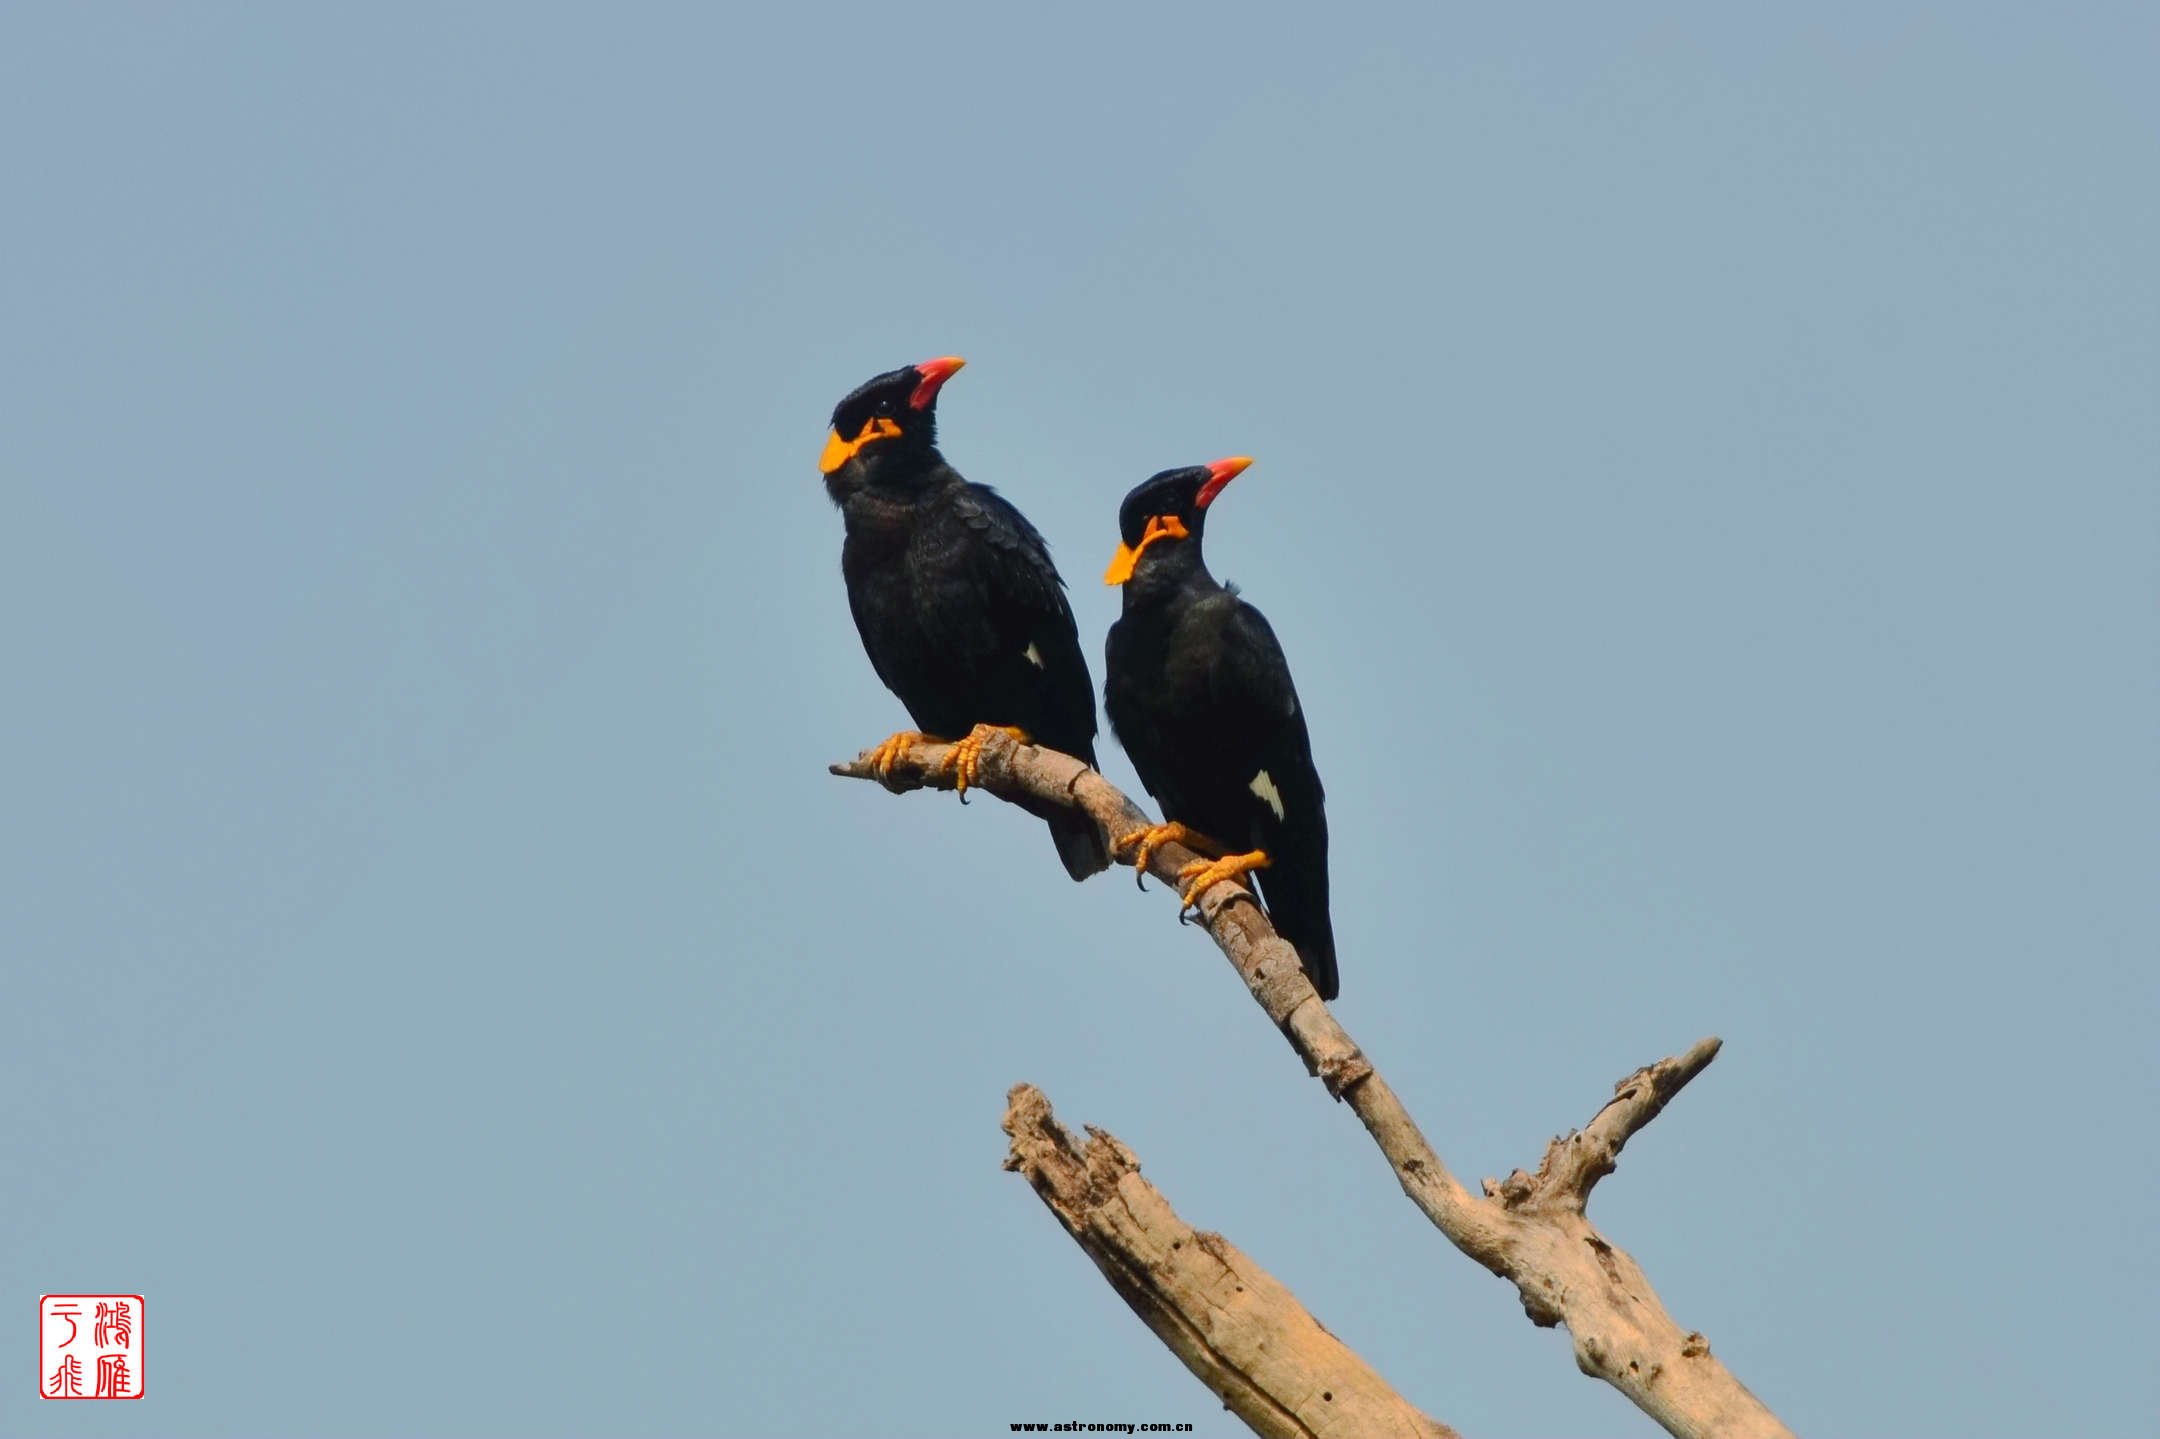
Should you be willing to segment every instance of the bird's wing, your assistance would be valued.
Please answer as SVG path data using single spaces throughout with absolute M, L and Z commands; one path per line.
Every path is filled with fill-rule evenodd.
M 1013 505 L 987 486 L 968 484 L 954 496 L 951 509 L 961 524 L 983 543 L 972 548 L 981 561 L 976 577 L 990 598 L 1015 603 L 1041 614 L 1070 617 L 1061 581 L 1041 535 Z
M 1278 932 L 1294 945 L 1323 998 L 1334 998 L 1339 989 L 1328 897 L 1328 842 L 1323 789 L 1312 755 L 1305 719 L 1281 647 L 1261 613 L 1239 600 L 1234 615 L 1227 617 L 1216 669 L 1219 701 L 1248 722 L 1251 747 L 1244 757 L 1254 767 L 1245 789 L 1253 831 L 1274 862 L 1256 878 Z
M 1256 767 L 1247 785 L 1263 813 L 1259 817 L 1264 831 L 1276 832 L 1301 810 L 1309 822 L 1318 822 L 1325 794 L 1313 762 L 1304 714 L 1282 648 L 1263 614 L 1241 599 L 1230 599 L 1231 609 L 1224 619 L 1212 675 L 1215 702 L 1223 714 L 1238 716 L 1237 727 L 1252 737 L 1246 752 Z
M 1039 740 L 1094 763 L 1093 742 L 1096 731 L 1093 689 L 1065 588 L 1041 535 L 1016 508 L 988 486 L 966 484 L 953 496 L 952 513 L 965 536 L 962 571 L 973 591 L 971 612 L 990 617 L 992 656 L 997 663 L 1023 663 L 1041 676 L 1040 711 L 1033 717 Z M 953 635 L 953 643 L 966 645 L 970 637 Z

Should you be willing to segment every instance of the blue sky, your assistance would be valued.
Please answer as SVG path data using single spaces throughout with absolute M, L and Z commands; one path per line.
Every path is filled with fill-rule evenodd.
M 1189 1222 L 1227 1234 L 1421 1406 L 1472 1435 L 1651 1432 L 1413 1212 L 1352 1120 L 1309 1082 L 1207 943 L 1116 876 L 1071 886 L 1024 815 L 828 779 L 823 770 L 902 723 L 851 632 L 815 458 L 831 403 L 870 373 L 946 351 L 971 359 L 941 403 L 947 455 L 1021 504 L 1053 543 L 1099 680 L 1117 499 L 1157 468 L 1255 454 L 1210 524 L 1210 559 L 1268 613 L 1296 671 L 1330 798 L 1344 1019 L 1466 1179 L 1529 1163 L 1630 1068 L 1717 1032 L 1722 1057 L 1629 1151 L 1592 1213 L 1734 1369 L 1801 1432 L 1899 1436 L 2147 1433 L 2160 1254 L 2152 1236 L 2160 402 L 2160 22 L 2148 7 L 1830 6 L 1778 17 L 1719 8 L 937 8 L 13 7 L 0 22 L 0 145 L 11 202 L 0 282 L 0 615 L 9 672 L 0 918 L 12 983 L 0 1024 L 0 1301 L 22 1361 L 0 1411 L 7 1434 L 991 1434 L 1028 1418 L 1229 1424 L 999 1163 L 1003 1091 L 1021 1079 L 1128 1142 Z M 136 1406 L 42 1404 L 30 1383 L 37 1294 L 143 1292 L 147 1398 Z

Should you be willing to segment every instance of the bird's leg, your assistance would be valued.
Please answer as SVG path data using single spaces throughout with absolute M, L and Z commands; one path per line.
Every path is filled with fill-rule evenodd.
M 1186 911 L 1195 907 L 1206 890 L 1218 883 L 1226 881 L 1244 882 L 1244 877 L 1251 871 L 1267 867 L 1272 863 L 1271 858 L 1265 851 L 1256 850 L 1245 854 L 1227 856 L 1210 861 L 1200 860 L 1186 866 L 1180 871 L 1180 880 L 1188 885 L 1181 897 L 1180 920 Z
M 1132 861 L 1136 872 L 1136 884 L 1144 891 L 1144 881 L 1150 860 L 1155 850 L 1164 844 L 1174 842 L 1203 855 L 1220 856 L 1228 848 L 1219 841 L 1176 821 L 1164 824 L 1148 826 L 1120 836 L 1113 842 L 1112 851 L 1114 855 L 1136 845 Z
M 891 769 L 914 744 L 939 742 L 938 737 L 914 730 L 906 730 L 895 733 L 867 752 L 868 762 L 875 771 L 880 782 L 890 787 Z
M 968 788 L 978 782 L 981 750 L 991 734 L 1002 732 L 1022 744 L 1032 742 L 1027 732 L 1015 726 L 979 724 L 965 737 L 955 742 L 942 768 L 955 772 L 956 790 L 964 804 Z

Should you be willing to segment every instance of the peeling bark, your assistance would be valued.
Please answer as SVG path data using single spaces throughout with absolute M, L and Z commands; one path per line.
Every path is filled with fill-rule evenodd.
M 1057 1122 L 1045 1095 L 1025 1083 L 1011 1090 L 1003 1126 L 1011 1141 L 1005 1168 L 1021 1173 L 1123 1299 L 1185 1366 L 1255 1432 L 1273 1439 L 1356 1439 L 1360 1436 L 1397 1436 L 1401 1439 L 1457 1439 L 1455 1431 L 1420 1412 L 1306 1311 L 1291 1292 L 1220 1235 L 1192 1230 L 1142 1175 L 1136 1155 L 1111 1135 L 1092 1128 L 1084 1146 Z

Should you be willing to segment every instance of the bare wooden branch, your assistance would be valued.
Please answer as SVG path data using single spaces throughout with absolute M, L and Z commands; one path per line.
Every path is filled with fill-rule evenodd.
M 1535 1177 L 1518 1170 L 1498 1185 L 1486 1180 L 1485 1191 L 1518 1211 L 1552 1206 L 1583 1214 L 1589 1194 L 1599 1180 L 1617 1168 L 1617 1157 L 1627 1140 L 1652 1120 L 1678 1091 L 1704 1069 L 1719 1051 L 1722 1042 L 1713 1036 L 1700 1041 L 1685 1054 L 1640 1069 L 1615 1084 L 1615 1095 L 1582 1130 L 1551 1141 Z
M 1296 957 L 1243 887 L 1225 881 L 1200 896 L 1201 920 L 1255 998 L 1329 1092 L 1349 1105 L 1374 1139 L 1407 1196 L 1459 1250 L 1514 1286 L 1533 1323 L 1568 1327 L 1579 1368 L 1617 1388 L 1668 1432 L 1683 1439 L 1791 1439 L 1785 1426 L 1711 1354 L 1705 1338 L 1674 1323 L 1633 1260 L 1596 1231 L 1582 1211 L 1591 1187 L 1612 1168 L 1619 1150 L 1718 1050 L 1715 1038 L 1635 1073 L 1580 1134 L 1553 1142 L 1536 1177 L 1515 1172 L 1505 1184 L 1486 1181 L 1483 1196 L 1470 1193 L 1443 1164 L 1401 1102 L 1313 990 Z M 1134 802 L 1080 760 L 990 731 L 981 750 L 977 787 L 1038 813 L 1048 804 L 1087 812 L 1111 841 L 1150 822 Z M 893 791 L 954 787 L 945 764 L 951 745 L 918 742 L 901 755 L 883 781 Z M 1148 871 L 1168 884 L 1198 855 L 1167 843 L 1153 853 Z M 879 779 L 866 755 L 830 771 L 851 778 Z
M 1042 1091 L 1024 1083 L 1011 1089 L 1003 1126 L 1011 1141 L 1005 1168 L 1021 1173 L 1119 1294 L 1184 1365 L 1256 1433 L 1274 1439 L 1361 1439 L 1365 1436 L 1397 1436 L 1401 1439 L 1457 1439 L 1456 1432 L 1419 1411 L 1305 1310 L 1290 1291 L 1220 1235 L 1193 1231 L 1141 1174 L 1137 1157 L 1113 1136 L 1091 1127 L 1084 1146 L 1057 1122 Z

